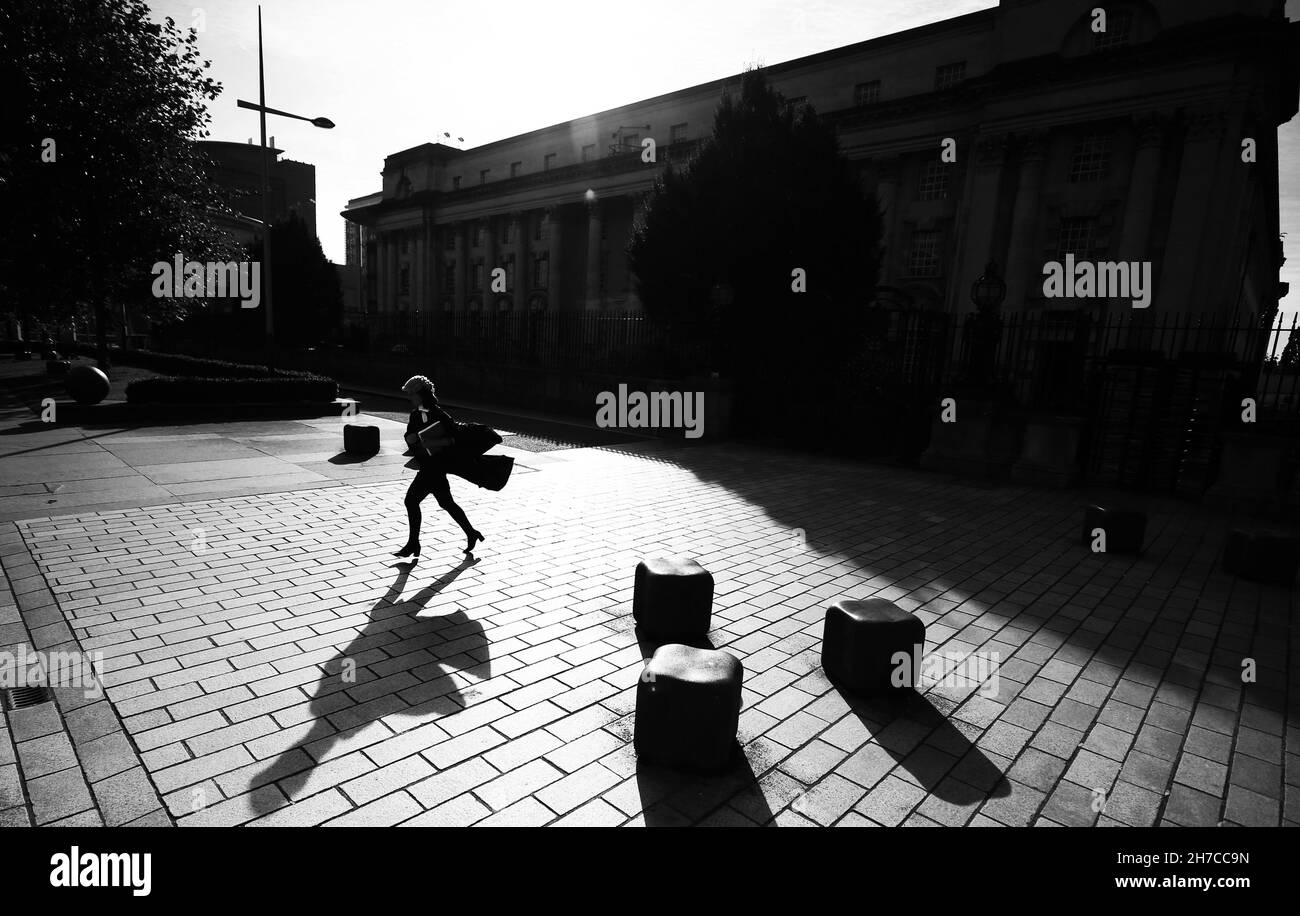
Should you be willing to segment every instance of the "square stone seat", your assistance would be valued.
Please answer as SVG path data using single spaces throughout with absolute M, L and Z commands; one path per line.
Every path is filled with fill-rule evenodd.
M 897 664 L 894 660 L 896 653 L 903 653 L 910 659 L 924 652 L 925 626 L 919 618 L 884 599 L 839 599 L 827 607 L 822 644 L 822 666 L 829 679 L 851 690 L 866 693 L 882 693 L 897 689 L 890 681 Z M 912 683 L 904 683 L 902 687 L 914 687 Z
M 1093 541 L 1093 530 L 1100 528 L 1105 532 L 1105 552 L 1116 554 L 1141 554 L 1144 545 L 1147 520 L 1145 512 L 1135 509 L 1093 504 L 1086 507 L 1081 541 L 1091 549 Z
M 650 635 L 663 638 L 703 637 L 710 629 L 714 581 L 712 575 L 693 559 L 660 557 L 639 562 L 636 568 L 634 584 L 633 615 L 637 625 Z
M 345 424 L 344 429 L 344 449 L 346 453 L 351 455 L 368 456 L 377 454 L 380 449 L 380 431 L 377 426 L 360 424 Z
M 1292 586 L 1300 569 L 1300 537 L 1286 532 L 1264 529 L 1234 529 L 1229 532 L 1223 560 L 1223 569 L 1247 580 L 1286 587 Z
M 669 644 L 659 648 L 646 665 L 637 686 L 634 732 L 634 745 L 638 758 L 646 762 L 690 771 L 714 772 L 727 768 L 735 759 L 738 722 L 742 699 L 743 666 L 735 656 L 724 651 Z

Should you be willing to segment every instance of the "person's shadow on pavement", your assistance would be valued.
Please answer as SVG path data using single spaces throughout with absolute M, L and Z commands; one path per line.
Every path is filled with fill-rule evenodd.
M 443 716 L 459 711 L 466 704 L 459 702 L 460 688 L 450 671 L 473 668 L 480 680 L 491 676 L 484 627 L 461 610 L 438 617 L 411 617 L 478 560 L 469 555 L 452 569 L 406 600 L 398 600 L 415 563 L 394 564 L 399 570 L 396 580 L 370 610 L 370 622 L 328 662 L 311 701 L 312 727 L 304 738 L 255 775 L 247 788 L 254 790 L 275 783 L 291 803 L 328 786 L 310 786 L 315 768 L 324 764 L 331 748 L 339 741 L 342 732 L 388 715 Z M 420 683 L 399 691 L 408 697 L 399 697 L 393 692 L 371 696 L 366 685 L 404 671 L 414 675 Z M 250 800 L 255 810 L 262 815 L 283 806 L 277 792 L 254 791 Z M 396 657 L 425 649 L 432 659 L 412 669 L 392 669 Z M 398 709 L 381 708 L 385 697 L 404 706 Z M 374 701 L 380 708 L 362 709 Z

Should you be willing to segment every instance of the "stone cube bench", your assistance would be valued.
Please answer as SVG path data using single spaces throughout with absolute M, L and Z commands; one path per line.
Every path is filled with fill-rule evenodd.
M 896 689 L 892 681 L 896 653 L 905 653 L 910 660 L 925 648 L 925 626 L 919 618 L 884 599 L 839 599 L 827 607 L 822 643 L 822 668 L 832 681 L 852 691 L 876 694 Z M 915 683 L 904 683 L 902 687 L 914 687 Z
M 1117 554 L 1141 554 L 1144 545 L 1147 520 L 1146 514 L 1140 510 L 1093 504 L 1086 507 L 1082 535 L 1083 544 L 1091 548 L 1094 530 L 1100 528 L 1105 532 L 1105 552 Z
M 344 450 L 349 455 L 368 456 L 377 454 L 380 450 L 380 431 L 378 426 L 358 424 L 344 424 Z
M 693 559 L 660 557 L 639 562 L 634 573 L 633 619 L 646 634 L 662 638 L 692 638 L 705 636 L 710 628 L 714 581 L 712 575 Z
M 1233 529 L 1229 533 L 1223 559 L 1223 569 L 1250 581 L 1287 587 L 1293 586 L 1300 564 L 1300 536 L 1267 529 Z
M 742 699 L 743 666 L 735 656 L 723 651 L 668 644 L 659 648 L 647 664 L 637 685 L 634 731 L 634 746 L 639 761 L 698 772 L 715 772 L 726 768 L 735 760 L 737 728 Z

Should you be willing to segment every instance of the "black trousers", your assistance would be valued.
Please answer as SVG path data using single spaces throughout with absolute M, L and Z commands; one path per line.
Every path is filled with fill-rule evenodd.
M 422 518 L 420 504 L 430 493 L 434 496 L 438 505 L 451 516 L 468 536 L 473 532 L 473 528 L 464 512 L 453 499 L 446 473 L 442 470 L 431 467 L 424 467 L 417 473 L 408 490 L 404 501 L 408 514 L 411 542 L 418 542 Z

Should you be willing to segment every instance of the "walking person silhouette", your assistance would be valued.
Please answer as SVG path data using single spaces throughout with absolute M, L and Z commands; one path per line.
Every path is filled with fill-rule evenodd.
M 465 554 L 471 554 L 476 544 L 486 538 L 471 525 L 465 513 L 452 497 L 447 474 L 452 472 L 464 477 L 473 458 L 457 450 L 455 443 L 458 426 L 455 420 L 442 409 L 435 395 L 433 382 L 423 376 L 413 376 L 402 386 L 413 407 L 404 437 L 419 464 L 419 469 L 407 492 L 404 502 L 408 514 L 409 536 L 407 544 L 394 554 L 399 557 L 419 556 L 422 515 L 420 504 L 427 495 L 433 494 L 438 504 L 460 526 L 466 537 Z M 431 455 L 418 434 L 435 423 L 441 423 L 443 435 L 451 438 L 452 444 Z

